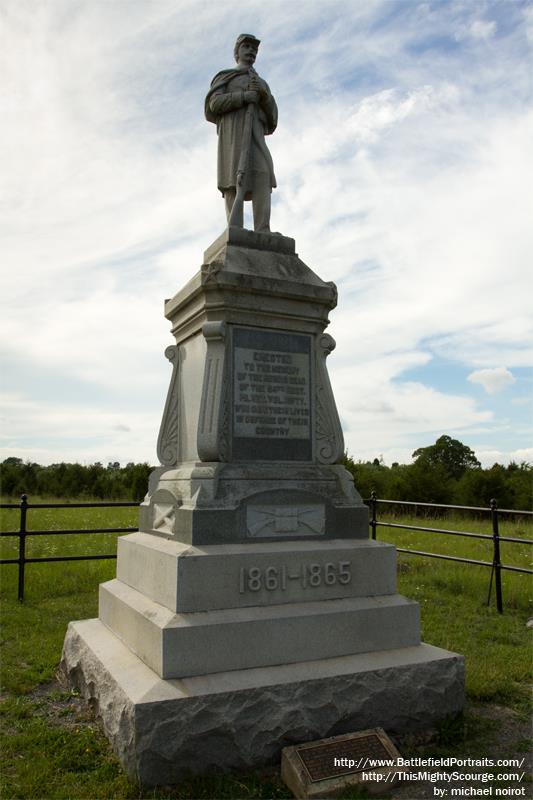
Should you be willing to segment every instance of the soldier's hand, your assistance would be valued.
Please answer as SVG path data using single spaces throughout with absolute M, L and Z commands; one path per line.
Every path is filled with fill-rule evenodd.
M 259 93 L 254 90 L 248 90 L 244 92 L 244 100 L 245 104 L 255 103 L 253 104 L 259 103 Z

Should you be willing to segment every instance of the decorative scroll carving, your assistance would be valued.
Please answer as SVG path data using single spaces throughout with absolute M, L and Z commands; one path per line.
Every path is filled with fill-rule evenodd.
M 198 454 L 202 461 L 222 461 L 221 449 L 223 412 L 224 400 L 226 392 L 225 367 L 225 359 L 226 347 L 225 342 L 226 326 L 224 322 L 205 322 L 201 329 L 207 343 L 207 349 L 202 390 L 197 439 Z
M 178 463 L 179 387 L 179 348 L 174 345 L 168 347 L 165 351 L 165 356 L 173 365 L 173 370 L 167 396 L 157 444 L 157 452 L 161 465 L 172 466 Z
M 326 359 L 336 346 L 334 339 L 328 334 L 323 334 L 318 337 L 317 348 L 317 365 L 316 404 L 316 437 L 317 459 L 320 463 L 331 464 L 340 462 L 344 452 L 344 442 L 342 430 L 326 366 Z
M 219 437 L 218 441 L 219 459 L 222 463 L 229 461 L 229 456 L 230 438 L 229 434 L 230 422 L 230 410 L 229 393 L 230 389 L 229 382 L 225 380 L 223 384 L 222 392 L 220 418 L 219 425 Z

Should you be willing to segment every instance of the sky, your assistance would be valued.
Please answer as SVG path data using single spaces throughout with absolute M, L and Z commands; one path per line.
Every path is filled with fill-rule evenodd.
M 203 252 L 225 228 L 224 204 L 216 188 L 216 130 L 203 117 L 203 99 L 214 73 L 233 65 L 233 46 L 238 33 L 252 33 L 262 40 L 255 68 L 269 83 L 279 108 L 279 128 L 268 140 L 279 186 L 273 194 L 272 229 L 294 238 L 300 258 L 324 280 L 336 282 L 340 298 L 327 329 L 338 345 L 327 361 L 348 451 L 354 459 L 410 463 L 412 452 L 446 433 L 473 448 L 482 464 L 533 461 L 531 271 L 533 247 L 533 2 L 480 0 L 246 0 L 0 0 L 0 295 L 2 299 L 0 460 L 11 455 L 39 463 L 156 461 L 156 442 L 171 370 L 163 351 L 173 341 L 162 306 L 201 268 Z

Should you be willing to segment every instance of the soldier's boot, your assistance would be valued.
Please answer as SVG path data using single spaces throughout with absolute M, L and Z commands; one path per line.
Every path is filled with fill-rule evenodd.
M 254 173 L 254 179 L 252 199 L 254 227 L 255 232 L 270 232 L 271 194 L 270 176 L 263 173 Z

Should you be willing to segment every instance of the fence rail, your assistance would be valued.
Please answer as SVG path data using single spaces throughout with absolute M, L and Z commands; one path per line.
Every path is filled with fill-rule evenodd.
M 22 494 L 20 504 L 0 504 L 0 509 L 20 509 L 19 531 L 12 531 L 0 532 L 0 537 L 18 537 L 18 559 L 0 559 L 0 564 L 18 564 L 18 600 L 23 602 L 25 586 L 25 564 L 32 563 L 61 562 L 116 559 L 116 554 L 107 554 L 43 557 L 26 557 L 26 541 L 28 536 L 109 533 L 129 533 L 137 531 L 137 527 L 125 528 L 65 529 L 52 531 L 27 529 L 27 514 L 29 509 L 58 508 L 87 508 L 138 507 L 139 503 L 135 502 L 108 502 L 92 503 L 88 502 L 70 503 L 29 503 L 27 495 Z
M 398 552 L 407 554 L 471 564 L 491 568 L 487 605 L 490 603 L 493 581 L 495 585 L 496 603 L 498 612 L 503 614 L 503 602 L 501 572 L 506 570 L 520 573 L 533 574 L 533 570 L 502 563 L 500 553 L 500 542 L 533 545 L 533 540 L 499 535 L 499 515 L 533 516 L 533 512 L 513 509 L 498 509 L 496 500 L 492 500 L 489 507 L 475 507 L 379 499 L 373 491 L 370 498 L 367 502 L 370 509 L 370 518 L 369 522 L 371 539 L 377 539 L 377 527 L 420 531 L 432 534 L 439 534 L 466 537 L 492 541 L 493 548 L 492 561 L 486 561 L 404 548 L 397 548 Z M 18 558 L 0 559 L 0 564 L 18 564 L 18 599 L 23 602 L 25 585 L 25 565 L 31 563 L 62 562 L 92 560 L 117 559 L 115 554 L 37 557 L 26 557 L 26 541 L 28 536 L 93 534 L 100 533 L 129 533 L 137 531 L 137 527 L 117 528 L 66 529 L 49 531 L 43 530 L 27 530 L 27 514 L 30 509 L 57 508 L 103 508 L 138 507 L 138 502 L 128 502 L 30 503 L 24 493 L 19 504 L 0 504 L 1 509 L 20 509 L 19 531 L 0 532 L 0 537 L 18 537 Z M 378 504 L 384 506 L 399 506 L 413 508 L 426 508 L 489 513 L 491 518 L 491 533 L 480 533 L 395 523 L 379 519 L 377 513 Z
M 505 570 L 528 574 L 533 574 L 533 570 L 508 564 L 501 564 L 500 543 L 505 542 L 533 545 L 533 540 L 506 536 L 501 536 L 499 532 L 499 520 L 501 513 L 510 516 L 533 516 L 533 512 L 513 509 L 498 509 L 496 499 L 491 499 L 489 507 L 474 507 L 404 501 L 378 499 L 374 491 L 370 498 L 367 502 L 370 508 L 370 518 L 369 522 L 372 539 L 377 539 L 377 527 L 383 527 L 419 531 L 423 532 L 491 540 L 493 547 L 492 561 L 486 561 L 404 548 L 396 548 L 398 552 L 426 557 L 435 558 L 471 564 L 491 568 L 487 605 L 489 605 L 492 589 L 493 579 L 495 584 L 496 604 L 499 613 L 503 613 L 503 599 L 501 573 Z M 474 512 L 490 513 L 491 519 L 491 534 L 486 534 L 471 532 L 387 522 L 377 518 L 377 504 L 392 506 L 419 507 Z

